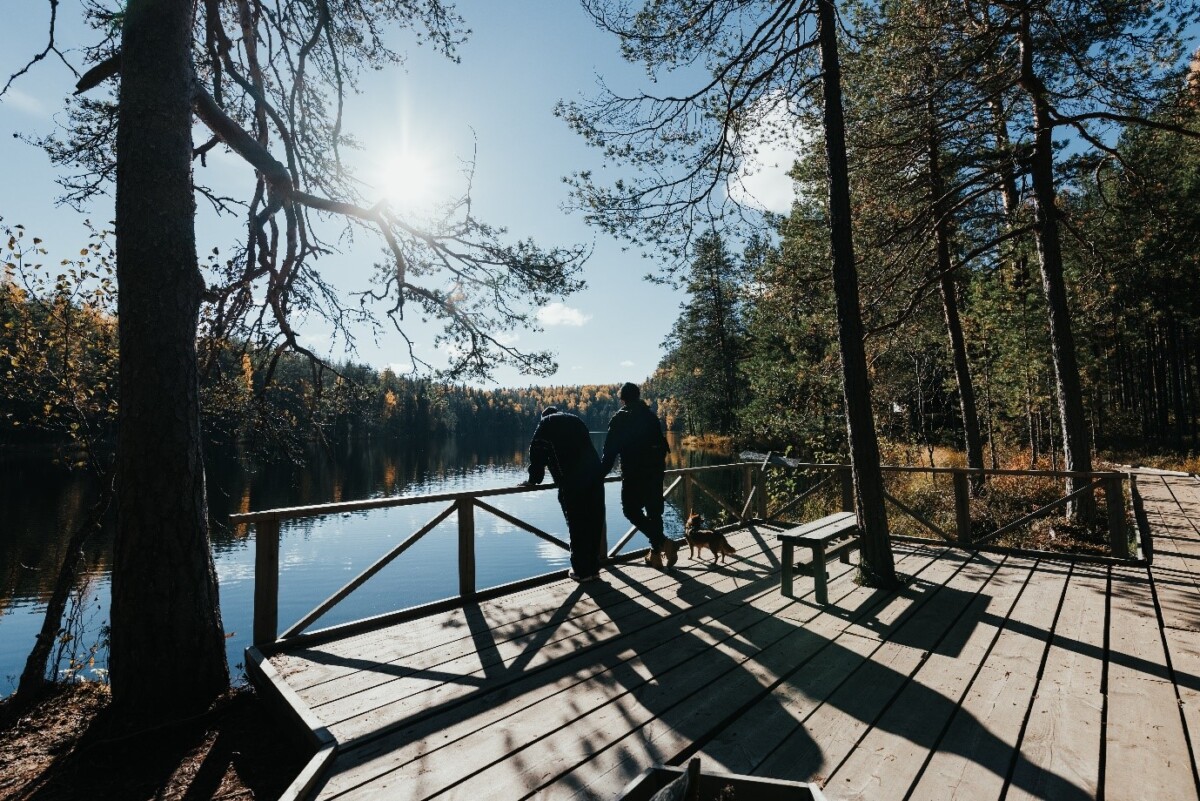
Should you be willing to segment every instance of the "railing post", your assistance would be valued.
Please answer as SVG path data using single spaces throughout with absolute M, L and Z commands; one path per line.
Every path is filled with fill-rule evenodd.
M 759 466 L 754 472 L 754 482 L 757 493 L 756 498 L 756 508 L 755 517 L 761 520 L 765 520 L 767 516 L 767 475 L 765 466 Z
M 253 645 L 265 645 L 275 642 L 278 638 L 279 541 L 280 535 L 280 522 L 275 518 L 255 522 L 255 573 L 254 596 Z
M 1128 538 L 1125 502 L 1123 488 L 1123 476 L 1119 473 L 1113 473 L 1105 478 L 1106 499 L 1110 546 L 1113 557 L 1125 559 L 1129 558 Z
M 474 597 L 476 589 L 474 503 L 472 498 L 466 497 L 456 500 L 457 510 L 459 541 L 458 545 L 459 557 L 459 594 L 464 599 Z
M 956 528 L 956 538 L 960 544 L 970 544 L 972 540 L 972 525 L 970 511 L 970 492 L 967 473 L 956 469 L 952 474 L 952 480 L 954 493 Z
M 753 464 L 749 463 L 743 463 L 742 469 L 743 477 L 743 523 L 747 514 L 749 514 L 749 506 L 746 502 L 750 500 L 750 494 L 754 488 Z
M 839 473 L 841 482 L 841 497 L 842 511 L 847 512 L 855 512 L 855 501 L 852 466 L 846 466 L 839 469 Z

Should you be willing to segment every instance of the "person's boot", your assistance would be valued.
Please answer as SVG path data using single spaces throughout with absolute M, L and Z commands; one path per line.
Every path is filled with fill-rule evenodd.
M 651 549 L 647 554 L 645 558 L 646 564 L 658 569 L 662 569 L 663 565 L 662 554 L 656 549 Z
M 667 567 L 671 567 L 675 565 L 678 559 L 678 554 L 679 546 L 674 540 L 667 538 L 663 543 L 661 550 Z

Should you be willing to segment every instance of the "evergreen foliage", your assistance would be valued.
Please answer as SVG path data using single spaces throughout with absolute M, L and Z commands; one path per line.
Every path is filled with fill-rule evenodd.
M 729 253 L 721 236 L 714 231 L 698 238 L 693 247 L 694 256 L 684 285 L 689 296 L 664 345 L 666 353 L 659 366 L 658 380 L 668 394 L 682 401 L 683 429 L 689 433 L 714 432 L 725 435 L 735 432 L 737 410 L 743 405 L 746 381 L 743 366 L 747 335 L 745 323 L 745 280 L 748 270 Z

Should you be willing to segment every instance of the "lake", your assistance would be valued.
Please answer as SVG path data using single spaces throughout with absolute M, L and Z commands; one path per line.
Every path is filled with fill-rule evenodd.
M 240 663 L 251 636 L 255 554 L 253 526 L 230 526 L 228 516 L 236 512 L 393 496 L 414 496 L 512 486 L 526 478 L 526 440 L 467 443 L 452 440 L 419 444 L 376 441 L 347 442 L 328 450 L 312 447 L 302 464 L 256 461 L 232 447 L 211 447 L 206 455 L 212 541 L 233 680 L 244 681 Z M 0 698 L 12 693 L 41 623 L 70 532 L 84 519 L 97 492 L 86 473 L 70 471 L 41 454 L 0 454 L 0 681 Z M 424 504 L 287 522 L 281 527 L 279 618 L 282 629 L 288 627 L 443 509 L 445 504 Z M 446 598 L 457 594 L 457 524 L 453 515 L 314 624 L 316 628 Z M 478 589 L 569 567 L 568 553 L 482 510 L 476 510 Z M 111 520 L 102 533 L 93 536 L 85 548 L 87 571 L 76 592 L 82 602 L 73 646 L 82 654 L 101 641 L 107 620 L 113 530 Z M 554 490 L 489 498 L 494 506 L 544 530 L 568 539 Z M 608 541 L 611 547 L 629 527 L 620 512 L 618 483 L 606 485 Z M 731 460 L 698 451 L 685 451 L 673 438 L 670 468 L 717 463 Z M 666 514 L 667 532 L 677 537 L 683 532 L 680 510 L 669 502 Z M 97 677 L 105 667 L 103 650 L 84 677 Z M 625 549 L 645 548 L 646 540 L 639 532 Z M 599 449 L 603 433 L 592 435 Z

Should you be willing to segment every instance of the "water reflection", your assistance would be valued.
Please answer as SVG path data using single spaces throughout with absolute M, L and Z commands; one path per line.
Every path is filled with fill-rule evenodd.
M 304 463 L 261 463 L 233 447 L 210 448 L 206 455 L 212 537 L 230 665 L 238 666 L 252 629 L 254 527 L 228 523 L 229 514 L 253 510 L 390 496 L 410 496 L 511 486 L 525 478 L 525 440 L 467 443 L 451 440 L 420 445 L 377 441 L 349 442 L 331 449 L 312 449 Z M 0 465 L 0 697 L 12 691 L 39 626 L 69 534 L 84 519 L 98 492 L 87 475 L 66 470 L 45 457 L 4 455 Z M 293 521 L 281 529 L 280 622 L 287 627 L 438 513 L 445 505 L 421 505 Z M 321 627 L 457 594 L 457 522 L 453 515 L 316 624 Z M 488 587 L 568 566 L 568 553 L 482 510 L 476 510 L 477 587 Z M 82 643 L 85 648 L 98 640 L 107 616 L 113 525 L 109 518 L 103 531 L 90 539 L 84 550 L 93 598 Z M 566 540 L 565 526 L 553 491 L 491 498 L 496 507 Z M 608 537 L 610 546 L 629 528 L 620 513 L 618 484 L 606 488 Z M 669 468 L 727 461 L 721 457 L 683 450 L 675 444 Z M 666 515 L 667 530 L 679 536 L 683 527 L 679 509 L 669 503 Z M 637 534 L 627 548 L 644 547 L 644 539 Z M 594 436 L 598 450 L 603 433 Z

